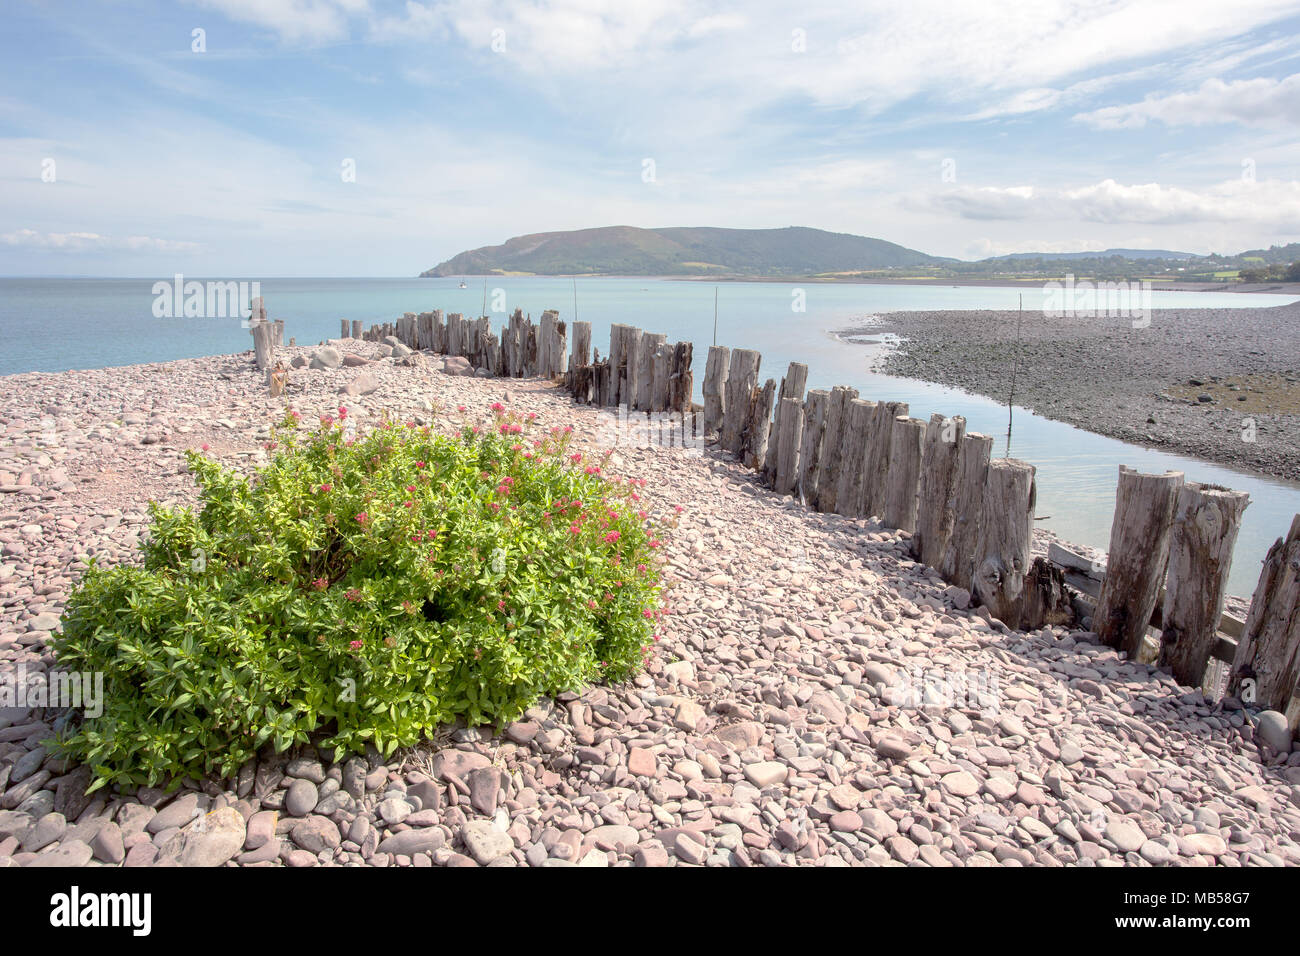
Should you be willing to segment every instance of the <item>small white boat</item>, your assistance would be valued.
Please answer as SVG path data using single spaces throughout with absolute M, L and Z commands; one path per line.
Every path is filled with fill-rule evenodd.
M 462 280 L 459 285 L 460 290 L 461 289 L 465 289 L 468 287 L 467 286 L 466 282 Z

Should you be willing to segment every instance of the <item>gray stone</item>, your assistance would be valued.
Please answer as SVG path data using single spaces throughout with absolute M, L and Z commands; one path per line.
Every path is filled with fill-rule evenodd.
M 471 821 L 462 828 L 461 837 L 473 858 L 481 865 L 487 865 L 498 858 L 510 853 L 514 848 L 513 840 L 508 834 L 495 829 L 491 824 L 483 821 Z
M 284 808 L 292 816 L 302 817 L 312 812 L 319 801 L 319 792 L 316 785 L 312 781 L 302 778 L 295 780 L 289 788 L 284 801 Z
M 1285 716 L 1277 711 L 1268 710 L 1262 712 L 1258 715 L 1255 730 L 1256 739 L 1261 741 L 1279 753 L 1290 753 L 1292 746 L 1291 732 Z

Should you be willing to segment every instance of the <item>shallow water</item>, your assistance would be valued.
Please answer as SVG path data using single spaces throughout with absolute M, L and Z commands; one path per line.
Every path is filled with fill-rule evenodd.
M 913 416 L 964 414 L 969 429 L 996 436 L 995 455 L 1006 454 L 1007 410 L 994 401 L 943 386 L 880 375 L 869 370 L 873 346 L 838 339 L 831 332 L 859 325 L 872 314 L 894 311 L 950 309 L 1016 309 L 1023 293 L 1026 312 L 1042 308 L 1042 289 L 742 282 L 716 284 L 636 278 L 577 279 L 577 318 L 592 322 L 594 347 L 607 352 L 610 323 L 622 322 L 694 343 L 697 390 L 714 330 L 714 292 L 718 295 L 717 343 L 757 349 L 764 356 L 759 378 L 780 378 L 791 360 L 809 364 L 809 387 L 854 386 L 864 399 L 907 401 Z M 154 318 L 153 279 L 0 279 L 0 327 L 6 346 L 0 357 L 0 374 L 135 364 L 242 351 L 252 346 L 237 318 Z M 1037 465 L 1039 523 L 1067 540 L 1103 548 L 1108 540 L 1119 464 L 1145 471 L 1182 470 L 1189 480 L 1217 483 L 1251 493 L 1229 580 L 1233 593 L 1250 596 L 1265 552 L 1300 510 L 1300 485 L 1268 479 L 1096 435 L 1016 409 L 1011 454 Z M 270 317 L 286 320 L 286 334 L 305 344 L 337 336 L 340 318 L 390 322 L 406 311 L 442 310 L 481 315 L 486 292 L 481 280 L 459 290 L 457 279 L 271 279 L 260 280 Z M 574 317 L 574 281 L 560 278 L 499 277 L 488 280 L 485 299 L 497 328 L 516 306 L 537 318 L 544 309 L 555 307 L 566 321 Z M 1155 309 L 1264 307 L 1291 303 L 1293 297 L 1227 293 L 1153 292 L 1149 304 Z M 792 310 L 802 294 L 805 311 Z

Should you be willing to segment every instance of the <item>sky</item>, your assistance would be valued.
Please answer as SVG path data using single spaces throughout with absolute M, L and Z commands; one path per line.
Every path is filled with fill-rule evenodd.
M 1013 252 L 1150 248 L 1229 253 L 1300 239 L 1300 0 L 1022 0 L 856 0 L 839 4 L 681 0 L 406 0 L 7 0 L 0 30 L 0 275 L 411 276 L 459 252 L 529 233 L 611 225 L 764 228 L 798 225 L 883 238 L 931 254 L 970 259 Z

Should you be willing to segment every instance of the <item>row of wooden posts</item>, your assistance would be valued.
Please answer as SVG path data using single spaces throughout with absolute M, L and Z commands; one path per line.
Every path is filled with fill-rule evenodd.
M 883 526 L 909 532 L 911 553 L 1009 627 L 1024 630 L 1072 622 L 1080 612 L 1090 613 L 1098 639 L 1135 657 L 1153 627 L 1159 638 L 1158 660 L 1184 685 L 1201 686 L 1213 659 L 1231 665 L 1227 691 L 1258 707 L 1283 711 L 1296 727 L 1300 706 L 1291 702 L 1300 677 L 1300 515 L 1268 553 L 1249 614 L 1225 633 L 1223 610 L 1233 547 L 1249 497 L 1246 493 L 1185 481 L 1181 472 L 1147 476 L 1121 466 L 1107 565 L 1091 571 L 1099 586 L 1074 595 L 1067 584 L 1069 568 L 1030 554 L 1037 491 L 1034 466 L 1014 458 L 992 458 L 993 437 L 968 431 L 962 416 L 910 417 L 908 403 L 862 399 L 854 388 L 807 389 L 808 366 L 791 362 L 782 379 L 759 382 L 761 355 L 753 350 L 710 346 L 702 386 L 703 406 L 693 405 L 693 346 L 622 324 L 613 324 L 606 358 L 591 350 L 591 323 L 575 321 L 571 353 L 566 355 L 566 325 L 550 310 L 536 326 L 517 309 L 498 340 L 487 318 L 467 320 L 458 314 L 420 313 L 362 331 L 360 322 L 344 323 L 343 334 L 376 342 L 391 334 L 410 347 L 466 357 L 477 367 L 508 377 L 539 376 L 558 382 L 580 403 L 693 417 L 704 434 L 765 478 L 778 493 L 793 495 L 813 509 L 854 518 L 878 516 Z M 1095 597 L 1095 609 L 1080 601 Z

